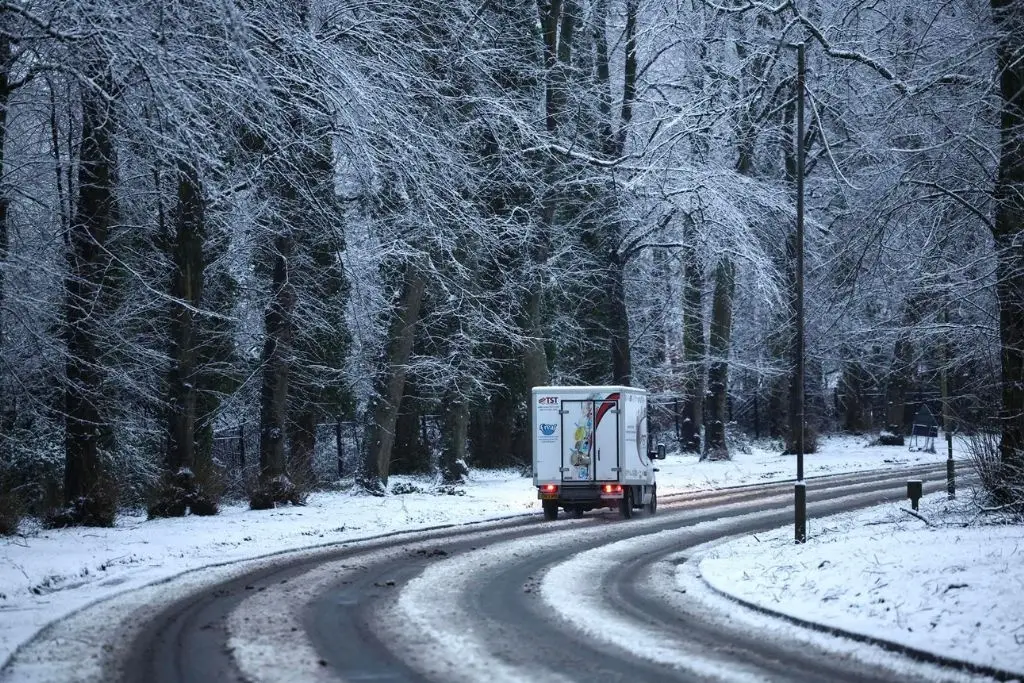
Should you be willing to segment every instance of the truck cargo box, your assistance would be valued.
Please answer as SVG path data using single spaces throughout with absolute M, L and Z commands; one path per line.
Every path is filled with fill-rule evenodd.
M 653 453 L 648 449 L 647 391 L 638 388 L 622 386 L 547 386 L 532 388 L 533 476 L 548 517 L 556 516 L 559 507 L 578 513 L 597 507 L 619 506 L 625 516 L 630 516 L 633 507 L 647 506 L 652 513 L 656 505 L 655 458 L 664 456 L 664 446 Z

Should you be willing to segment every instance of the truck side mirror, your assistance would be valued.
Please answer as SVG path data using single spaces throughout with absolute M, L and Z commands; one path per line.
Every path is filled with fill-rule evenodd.
M 657 459 L 664 460 L 666 457 L 666 445 L 660 442 L 657 446 Z

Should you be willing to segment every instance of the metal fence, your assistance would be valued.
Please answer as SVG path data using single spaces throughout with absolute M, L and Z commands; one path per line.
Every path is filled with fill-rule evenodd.
M 257 424 L 248 423 L 215 430 L 212 448 L 213 459 L 222 469 L 228 495 L 245 496 L 258 476 L 259 450 L 259 430 Z M 356 421 L 339 421 L 317 424 L 314 442 L 313 469 L 318 485 L 324 485 L 352 475 L 357 466 L 362 440 L 361 427 Z

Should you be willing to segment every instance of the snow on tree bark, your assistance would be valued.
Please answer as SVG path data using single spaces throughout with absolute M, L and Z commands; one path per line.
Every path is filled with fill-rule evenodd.
M 726 425 L 728 421 L 728 374 L 732 319 L 732 302 L 735 286 L 735 266 L 726 258 L 722 258 L 716 266 L 709 348 L 709 372 L 707 402 L 705 410 L 705 442 L 702 460 L 719 460 L 728 459 L 729 455 L 726 439 Z
M 704 270 L 698 256 L 694 222 L 688 215 L 685 219 L 681 251 L 684 271 L 682 287 L 683 361 L 681 391 L 682 395 L 681 436 L 681 446 L 685 452 L 701 453 L 701 438 L 700 431 L 703 424 L 703 413 L 706 346 L 704 336 L 703 290 L 704 284 Z
M 5 144 L 7 136 L 8 104 L 11 94 L 10 75 L 13 59 L 10 41 L 3 20 L 4 14 L 0 14 L 0 177 L 3 177 Z M 9 254 L 8 201 L 6 183 L 0 185 L 0 351 L 4 344 L 4 293 L 5 267 Z M 7 406 L 0 404 L 0 413 L 4 412 Z M 0 418 L 0 430 L 4 419 Z
M 992 228 L 996 251 L 1002 376 L 1000 456 L 1017 486 L 1024 482 L 1024 241 L 1024 94 L 1024 64 L 1021 60 L 1020 47 L 1024 42 L 1024 5 L 1018 0 L 992 0 L 991 4 L 998 34 L 997 56 L 1000 93 L 1001 97 L 999 166 L 994 193 L 996 204 L 995 218 Z
M 107 370 L 103 365 L 101 336 L 105 333 L 102 323 L 108 310 L 111 258 L 107 244 L 120 219 L 115 191 L 117 182 L 117 160 L 113 138 L 116 124 L 114 105 L 103 92 L 87 89 L 82 92 L 82 133 L 79 151 L 78 198 L 68 237 L 68 270 L 64 282 L 64 333 L 68 351 L 65 364 L 66 384 L 64 389 L 65 441 L 64 509 L 54 523 L 108 526 L 113 525 L 116 508 L 116 492 L 105 464 L 105 453 L 113 447 L 112 428 L 107 418 L 103 386 Z M 98 87 L 110 87 L 109 74 L 101 69 L 95 75 Z
M 375 383 L 374 402 L 372 406 L 372 420 L 367 441 L 367 449 L 360 478 L 362 487 L 371 492 L 382 493 L 387 486 L 395 437 L 395 426 L 406 379 L 406 366 L 414 344 L 416 323 L 419 317 L 427 280 L 415 265 L 407 264 L 404 268 L 401 287 L 388 328 L 388 340 L 381 368 Z
M 212 464 L 207 461 L 208 452 L 198 453 L 197 428 L 201 374 L 199 351 L 201 340 L 197 318 L 202 307 L 205 265 L 204 246 L 206 235 L 202 185 L 195 167 L 180 160 L 177 169 L 177 203 L 173 215 L 174 231 L 172 257 L 170 332 L 170 365 L 167 375 L 167 469 L 156 501 L 150 507 L 150 516 L 182 516 L 190 509 L 195 514 L 213 514 L 218 507 L 211 490 Z
M 261 357 L 261 365 L 263 369 L 260 405 L 259 485 L 251 497 L 250 506 L 254 509 L 270 509 L 281 503 L 295 500 L 295 488 L 287 473 L 286 442 L 288 415 L 288 396 L 290 365 L 289 351 L 294 334 L 292 314 L 295 304 L 295 292 L 290 276 L 290 261 L 294 247 L 291 228 L 282 226 L 274 242 L 272 286 L 272 296 L 264 317 L 266 337 Z
M 467 398 L 455 388 L 445 396 L 442 406 L 444 422 L 444 441 L 441 454 L 440 469 L 442 483 L 446 485 L 455 485 L 463 483 L 468 473 L 466 466 L 466 448 L 468 432 L 469 410 Z

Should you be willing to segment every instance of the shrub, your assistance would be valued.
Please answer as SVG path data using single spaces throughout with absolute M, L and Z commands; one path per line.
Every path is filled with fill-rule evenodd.
M 978 475 L 982 486 L 989 496 L 994 506 L 1016 517 L 1024 518 L 1024 471 L 1005 462 L 1000 451 L 1000 435 L 993 433 L 978 432 L 967 441 L 967 450 L 973 467 Z
M 215 463 L 197 467 L 195 472 L 187 468 L 182 468 L 173 474 L 167 473 L 163 476 L 159 485 L 147 508 L 149 518 L 183 516 L 189 512 L 198 516 L 207 516 L 217 514 L 223 490 L 222 478 Z
M 282 475 L 273 478 L 266 482 L 258 485 L 256 489 L 250 496 L 250 510 L 261 510 L 274 509 L 278 504 L 290 503 L 294 505 L 303 505 L 305 500 L 296 489 L 287 475 Z
M 401 482 L 392 485 L 390 489 L 391 494 L 396 495 L 401 495 L 419 493 L 425 493 L 425 490 L 411 483 Z
M 879 445 L 890 446 L 905 446 L 905 439 L 902 434 L 898 434 L 888 430 L 884 430 L 880 432 L 877 442 Z
M 88 495 L 77 498 L 68 505 L 50 511 L 43 516 L 43 523 L 46 528 L 59 528 L 73 526 L 112 527 L 115 523 L 117 511 L 117 489 L 114 483 L 108 479 L 104 479 L 91 490 Z

